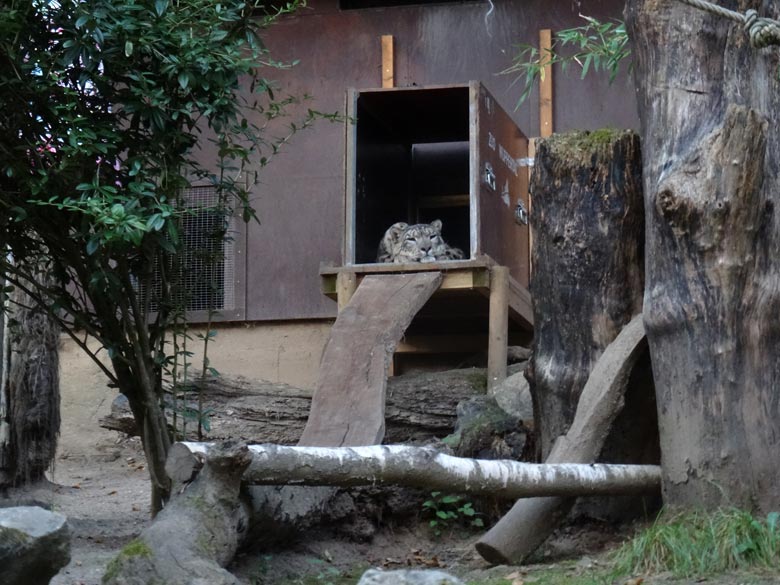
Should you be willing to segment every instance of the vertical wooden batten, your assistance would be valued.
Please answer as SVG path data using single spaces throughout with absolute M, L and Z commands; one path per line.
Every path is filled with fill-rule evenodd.
M 391 35 L 381 35 L 382 69 L 382 88 L 390 88 L 394 87 L 394 37 Z
M 487 376 L 488 392 L 492 393 L 500 383 L 506 379 L 507 371 L 508 316 L 509 300 L 509 269 L 504 266 L 494 266 L 490 272 L 489 324 L 488 361 L 488 371 Z
M 550 29 L 542 29 L 539 33 L 540 42 L 539 45 L 540 57 L 545 64 L 540 79 L 540 98 L 539 102 L 540 112 L 540 136 L 544 138 L 550 136 L 553 132 L 553 89 L 552 66 L 550 62 L 550 58 L 552 46 L 552 34 Z

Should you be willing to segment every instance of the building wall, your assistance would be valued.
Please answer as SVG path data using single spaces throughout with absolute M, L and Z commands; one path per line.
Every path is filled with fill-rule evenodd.
M 327 112 L 344 112 L 346 91 L 348 87 L 369 88 L 381 86 L 381 35 L 392 34 L 395 40 L 395 78 L 397 86 L 451 84 L 480 79 L 528 137 L 539 135 L 538 92 L 534 92 L 521 107 L 514 109 L 523 84 L 498 73 L 509 66 L 517 43 L 538 44 L 539 28 L 560 29 L 584 24 L 581 13 L 604 19 L 621 16 L 622 0 L 586 0 L 558 2 L 547 0 L 494 0 L 347 10 L 340 10 L 338 0 L 309 0 L 310 7 L 280 21 L 268 30 L 265 39 L 275 58 L 286 61 L 300 59 L 300 63 L 288 71 L 267 70 L 267 77 L 280 80 L 278 95 L 312 95 L 313 100 L 291 110 L 291 122 L 308 107 Z M 245 280 L 237 284 L 245 291 L 245 321 L 262 321 L 331 318 L 335 316 L 335 303 L 321 295 L 318 274 L 321 261 L 338 265 L 342 261 L 345 125 L 321 121 L 313 128 L 300 133 L 260 173 L 260 183 L 252 193 L 261 223 L 246 226 Z M 633 87 L 624 77 L 609 85 L 606 76 L 592 75 L 580 81 L 580 72 L 574 66 L 565 73 L 556 69 L 554 76 L 554 125 L 556 131 L 610 127 L 634 127 L 638 125 Z M 270 131 L 280 136 L 286 129 L 279 125 Z
M 223 375 L 236 376 L 286 383 L 299 388 L 313 390 L 316 381 L 320 358 L 332 321 L 331 320 L 284 322 L 256 324 L 216 325 L 217 335 L 209 345 L 210 364 Z M 116 395 L 116 390 L 107 387 L 107 379 L 95 363 L 68 337 L 63 335 L 60 348 L 61 384 L 64 402 L 73 406 L 96 410 L 103 414 L 108 411 L 111 402 Z M 202 343 L 194 338 L 187 349 L 194 352 L 191 361 L 194 371 L 199 371 L 202 358 Z M 206 329 L 193 327 L 191 331 L 193 337 Z M 92 340 L 89 346 L 94 350 L 98 349 L 98 344 Z

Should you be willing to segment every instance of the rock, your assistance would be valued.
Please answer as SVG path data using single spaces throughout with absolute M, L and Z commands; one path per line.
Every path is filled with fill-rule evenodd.
M 66 516 L 37 507 L 26 506 L 0 509 L 0 582 L 4 585 L 45 585 L 70 561 L 70 538 Z
M 529 360 L 532 354 L 532 349 L 521 346 L 509 346 L 507 349 L 507 360 L 508 364 L 512 364 Z
M 436 570 L 407 570 L 385 571 L 374 569 L 370 569 L 364 573 L 357 585 L 464 585 L 461 580 L 445 572 Z
M 453 447 L 456 456 L 483 459 L 506 459 L 523 460 L 529 444 L 527 430 L 522 421 L 501 409 L 494 398 L 489 396 L 479 396 L 460 402 L 457 407 L 457 421 L 454 433 L 443 441 Z
M 495 388 L 493 395 L 499 407 L 508 414 L 513 417 L 525 421 L 533 421 L 534 417 L 532 400 L 529 384 L 522 371 L 509 376 Z

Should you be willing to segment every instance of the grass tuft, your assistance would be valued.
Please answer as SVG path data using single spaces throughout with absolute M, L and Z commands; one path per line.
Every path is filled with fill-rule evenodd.
M 670 572 L 678 577 L 704 576 L 729 571 L 756 568 L 780 568 L 780 513 L 772 512 L 765 518 L 757 518 L 748 512 L 731 508 L 725 508 L 712 512 L 662 513 L 653 525 L 626 543 L 616 552 L 614 574 L 625 575 L 648 574 Z

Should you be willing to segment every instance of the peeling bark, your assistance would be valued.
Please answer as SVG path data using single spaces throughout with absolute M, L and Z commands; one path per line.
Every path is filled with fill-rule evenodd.
M 242 477 L 245 483 L 255 485 L 329 485 L 345 487 L 364 485 L 393 485 L 478 494 L 489 494 L 496 497 L 525 497 L 545 495 L 598 495 L 620 493 L 652 493 L 659 488 L 659 466 L 551 464 L 535 464 L 504 460 L 477 460 L 454 457 L 431 448 L 396 445 L 333 448 L 321 447 L 294 447 L 274 445 L 251 445 L 252 462 Z M 213 446 L 205 443 L 177 443 L 172 447 L 169 468 L 176 468 L 180 478 L 187 475 L 188 461 L 194 462 L 198 453 L 208 455 Z
M 777 52 L 752 50 L 740 25 L 678 3 L 630 0 L 625 11 L 633 49 L 642 128 L 647 236 L 647 273 L 644 314 L 656 385 L 664 476 L 664 500 L 667 505 L 715 507 L 723 504 L 772 510 L 780 506 L 780 466 L 776 465 L 780 442 L 780 365 L 776 350 L 780 341 L 780 226 L 775 208 L 780 201 L 780 87 Z M 732 9 L 756 8 L 761 16 L 777 19 L 780 9 L 777 4 L 752 0 L 726 3 Z
M 574 417 L 580 395 L 596 362 L 624 325 L 642 310 L 644 218 L 642 191 L 641 155 L 638 135 L 631 131 L 599 130 L 554 135 L 538 142 L 531 187 L 534 198 L 531 219 L 534 238 L 531 289 L 534 299 L 535 331 L 531 364 L 527 372 L 534 401 L 536 426 L 542 461 L 547 457 L 556 439 L 566 433 Z

